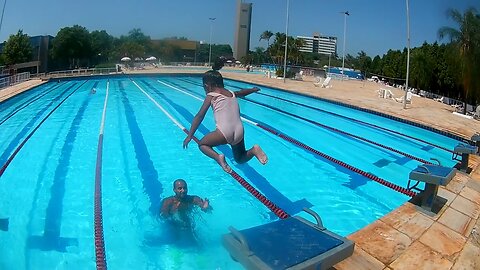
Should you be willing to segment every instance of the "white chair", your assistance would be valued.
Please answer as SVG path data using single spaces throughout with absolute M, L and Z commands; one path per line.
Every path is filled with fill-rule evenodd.
M 480 106 L 479 104 L 476 108 L 476 109 L 473 115 L 473 118 L 478 120 L 479 118 L 480 120 Z
M 442 98 L 434 98 L 434 100 L 442 103 L 444 102 L 444 96 L 440 97 Z
M 299 81 L 303 80 L 303 70 L 301 70 L 301 71 L 295 74 L 295 80 L 301 80 Z
M 406 98 L 406 102 L 407 104 L 411 104 L 412 100 L 412 98 L 413 94 L 411 92 L 407 92 Z M 394 97 L 392 97 L 395 101 L 403 103 L 404 101 L 405 96 L 402 96 L 402 97 L 398 99 Z
M 327 77 L 323 82 L 321 85 L 322 88 L 330 88 L 333 86 L 330 84 L 331 78 L 332 77 Z
M 323 82 L 323 79 L 321 77 L 317 76 L 316 78 L 315 76 L 314 86 L 317 87 L 321 86 Z

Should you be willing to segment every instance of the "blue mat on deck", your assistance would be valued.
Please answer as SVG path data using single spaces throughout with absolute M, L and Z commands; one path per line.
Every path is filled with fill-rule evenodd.
M 250 250 L 258 257 L 268 265 L 273 266 L 279 269 L 284 269 L 300 263 L 334 248 L 342 244 L 344 242 L 309 226 L 305 226 L 305 224 L 297 219 L 290 218 L 285 220 L 281 220 L 253 228 L 242 230 L 241 232 L 249 244 Z M 268 235 L 268 238 L 262 238 L 263 235 Z

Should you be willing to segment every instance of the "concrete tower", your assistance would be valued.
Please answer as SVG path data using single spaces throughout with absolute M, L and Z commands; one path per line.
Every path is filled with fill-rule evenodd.
M 239 60 L 244 56 L 248 54 L 249 51 L 250 39 L 251 23 L 252 3 L 244 3 L 240 0 L 238 0 L 237 4 L 237 8 L 236 21 L 234 42 L 233 55 L 235 59 Z

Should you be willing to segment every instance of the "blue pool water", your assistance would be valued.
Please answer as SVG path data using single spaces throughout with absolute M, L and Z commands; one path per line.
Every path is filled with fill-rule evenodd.
M 94 224 L 94 197 L 97 148 L 103 110 L 108 92 L 103 142 L 102 178 L 103 226 L 107 266 L 112 269 L 241 269 L 221 246 L 220 239 L 230 225 L 242 229 L 270 222 L 277 218 L 273 213 L 220 168 L 216 163 L 203 155 L 192 141 L 186 150 L 181 147 L 186 134 L 169 117 L 188 129 L 205 96 L 200 77 L 135 76 L 130 78 L 120 77 L 81 79 L 47 83 L 0 104 L 0 166 L 9 163 L 0 179 L 0 218 L 9 218 L 9 232 L 0 231 L 0 269 L 90 269 L 95 267 Z M 459 141 L 430 131 L 328 102 L 263 87 L 261 92 L 247 96 L 247 100 L 239 100 L 242 113 L 247 120 L 267 125 L 327 155 L 405 188 L 409 174 L 420 162 L 338 131 L 343 131 L 395 149 L 421 159 L 437 158 L 446 166 L 454 166 L 450 153 L 430 144 L 452 149 Z M 266 197 L 289 214 L 306 216 L 300 212 L 303 207 L 311 208 L 321 216 L 326 227 L 344 237 L 360 229 L 404 203 L 409 197 L 312 153 L 245 121 L 245 140 L 247 147 L 260 144 L 269 157 L 268 165 L 262 166 L 255 159 L 244 165 L 235 164 L 229 147 L 218 147 L 234 170 Z M 189 193 L 209 198 L 213 209 L 212 213 L 194 212 L 196 242 L 178 240 L 157 216 L 161 199 L 173 195 L 172 182 L 178 178 L 184 178 L 189 184 Z M 200 138 L 216 127 L 210 110 L 195 135 Z M 226 88 L 233 90 L 253 86 L 247 83 L 225 80 Z M 402 136 L 376 127 L 381 127 L 410 136 Z M 432 144 L 421 142 L 410 137 L 422 139 Z M 94 95 L 89 92 L 92 88 L 98 89 Z

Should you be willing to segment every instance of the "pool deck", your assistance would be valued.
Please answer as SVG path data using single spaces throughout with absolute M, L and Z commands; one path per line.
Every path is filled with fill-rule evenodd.
M 432 215 L 408 202 L 371 224 L 347 237 L 356 243 L 354 254 L 334 267 L 338 270 L 412 269 L 480 269 L 480 179 L 480 156 L 470 156 L 469 167 L 473 170 L 469 175 L 459 171 L 447 186 L 439 188 L 438 195 L 449 200 L 438 214 Z M 372 82 L 348 81 L 332 80 L 332 88 L 322 88 L 314 86 L 312 77 L 305 77 L 303 81 L 287 80 L 284 84 L 283 80 L 267 78 L 262 75 L 228 72 L 228 68 L 224 68 L 222 74 L 226 78 L 239 80 L 298 92 L 345 103 L 402 118 L 429 126 L 468 138 L 480 130 L 480 121 L 469 119 L 453 114 L 453 107 L 430 99 L 414 96 L 411 104 L 407 104 L 407 109 L 403 109 L 403 104 L 391 99 L 380 98 L 377 91 L 381 88 L 388 88 L 399 99 L 404 91 Z M 31 80 L 14 86 L 0 90 L 0 101 L 44 82 L 40 80 Z M 129 71 L 126 73 L 204 73 L 200 71 L 169 68 L 160 68 L 151 70 Z

